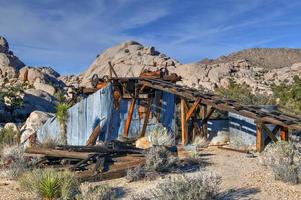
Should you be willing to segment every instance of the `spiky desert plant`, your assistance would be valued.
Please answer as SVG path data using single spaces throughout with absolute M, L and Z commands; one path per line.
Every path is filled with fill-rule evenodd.
M 67 172 L 58 172 L 52 169 L 37 169 L 23 175 L 19 180 L 21 187 L 26 190 L 33 193 L 40 199 L 50 200 L 57 199 L 74 199 L 79 192 L 78 184 L 76 180 L 71 173 Z
M 60 124 L 60 128 L 61 140 L 64 145 L 67 145 L 67 121 L 69 117 L 68 110 L 70 107 L 71 106 L 65 103 L 61 103 L 57 105 L 56 112 L 56 116 Z

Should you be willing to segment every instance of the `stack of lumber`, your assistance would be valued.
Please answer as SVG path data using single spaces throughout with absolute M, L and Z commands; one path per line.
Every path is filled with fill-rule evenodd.
M 60 168 L 63 170 L 69 170 L 73 171 L 80 181 L 97 181 L 118 178 L 125 176 L 128 169 L 136 167 L 138 165 L 145 164 L 144 151 L 136 148 L 130 144 L 117 141 L 113 141 L 105 144 L 92 146 L 59 146 L 54 149 L 37 147 L 30 147 L 26 149 L 26 156 L 31 157 L 39 157 L 38 167 L 47 167 Z

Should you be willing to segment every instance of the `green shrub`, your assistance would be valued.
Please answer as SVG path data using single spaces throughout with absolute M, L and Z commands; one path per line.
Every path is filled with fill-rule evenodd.
M 76 199 L 79 200 L 113 200 L 117 198 L 115 190 L 111 187 L 107 185 L 99 185 L 95 187 L 90 187 L 85 191 L 81 193 L 83 194 L 78 195 Z
M 283 106 L 284 110 L 289 112 L 292 111 L 296 114 L 301 114 L 301 80 L 298 76 L 294 76 L 292 84 L 287 83 L 287 81 L 282 82 L 280 85 L 273 85 L 272 88 L 274 95 L 276 99 L 280 99 L 278 103 L 282 106 Z
M 234 80 L 230 79 L 229 80 L 229 84 L 228 88 L 220 88 L 216 89 L 216 93 L 225 97 L 231 99 L 238 101 L 247 105 L 263 105 L 274 104 L 275 102 L 272 97 L 260 94 L 253 94 L 252 91 L 251 87 L 244 83 L 242 84 L 237 84 Z
M 0 149 L 4 148 L 2 147 L 5 146 L 11 146 L 17 144 L 18 142 L 19 135 L 18 132 L 14 131 L 13 127 L 7 127 L 9 128 L 4 128 L 0 130 Z
M 57 199 L 64 199 L 68 200 L 71 199 L 75 199 L 75 197 L 79 192 L 79 185 L 77 181 L 71 173 L 67 172 L 58 172 L 52 169 L 37 169 L 27 173 L 22 176 L 19 180 L 19 182 L 22 188 L 35 194 L 38 198 L 50 200 Z
M 215 175 L 209 174 L 205 174 L 201 173 L 192 177 L 182 176 L 173 178 L 169 178 L 163 182 L 159 184 L 153 189 L 143 194 L 139 194 L 131 198 L 137 200 L 148 200 L 152 199 L 161 200 L 181 200 L 185 199 L 194 200 L 207 200 L 214 199 L 218 195 L 220 188 L 221 181 L 221 177 Z
M 288 182 L 293 184 L 297 184 L 300 180 L 301 174 L 301 156 L 300 156 L 298 151 L 292 143 L 287 142 L 283 141 L 278 142 L 270 145 L 266 148 L 264 153 L 263 154 L 263 163 L 271 169 L 276 180 L 280 180 L 284 182 Z

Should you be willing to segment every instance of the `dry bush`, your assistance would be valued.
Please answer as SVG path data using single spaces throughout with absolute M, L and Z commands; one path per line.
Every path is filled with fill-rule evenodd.
M 155 146 L 151 148 L 150 148 L 147 154 L 146 155 L 146 164 L 145 166 L 147 171 L 155 171 L 160 173 L 161 172 L 169 172 L 173 170 L 177 165 L 178 161 L 177 157 L 175 156 L 163 146 Z
M 185 199 L 194 200 L 207 200 L 214 199 L 218 195 L 220 188 L 221 181 L 221 177 L 216 175 L 210 174 L 201 173 L 192 177 L 188 177 L 184 175 L 179 177 L 169 178 L 163 182 L 159 184 L 153 189 L 143 194 L 139 194 L 132 197 L 132 199 L 137 200 L 149 200 L 153 199 L 160 200 L 181 200 Z
M 114 189 L 111 187 L 107 185 L 100 185 L 93 187 L 89 187 L 87 190 L 82 192 L 82 194 L 78 195 L 76 199 L 79 200 L 113 200 L 117 198 L 117 195 Z
M 301 174 L 301 157 L 298 151 L 292 143 L 281 141 L 278 142 L 270 145 L 266 148 L 262 158 L 263 164 L 267 166 L 271 169 L 276 180 L 280 180 L 284 182 L 288 182 L 293 184 L 297 184 L 300 180 Z
M 155 146 L 160 145 L 166 146 L 170 146 L 174 145 L 175 141 L 174 135 L 165 127 L 161 124 L 160 123 L 154 127 L 147 135 L 147 138 L 151 145 Z
M 144 179 L 146 175 L 146 171 L 144 166 L 140 165 L 132 169 L 127 170 L 127 174 L 126 179 L 130 182 L 136 181 Z
M 1 156 L 1 175 L 2 177 L 11 178 L 13 179 L 18 177 L 28 170 L 32 169 L 36 162 L 36 160 L 27 160 L 23 157 L 25 152 L 23 147 L 21 146 L 13 146 L 9 147 L 9 146 L 4 148 L 2 153 Z
M 60 199 L 66 200 L 75 199 L 75 197 L 79 192 L 79 184 L 73 175 L 69 172 L 58 172 L 52 169 L 38 169 L 24 174 L 19 180 L 20 186 L 24 189 L 36 195 L 37 199 L 45 199 L 49 200 Z

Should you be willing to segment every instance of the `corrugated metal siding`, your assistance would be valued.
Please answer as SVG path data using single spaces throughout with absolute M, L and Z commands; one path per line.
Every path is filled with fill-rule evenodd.
M 109 141 L 118 138 L 123 135 L 125 122 L 127 118 L 130 102 L 122 99 L 120 103 L 120 107 L 119 111 L 115 110 L 113 102 L 113 85 L 109 85 L 105 88 L 96 92 L 80 102 L 76 104 L 68 110 L 69 116 L 67 124 L 67 137 L 69 145 L 84 145 L 95 127 L 100 123 L 103 127 L 99 138 L 104 141 Z M 172 94 L 164 92 L 162 96 L 162 101 L 163 103 L 161 111 L 161 123 L 173 131 L 175 130 L 175 106 L 174 102 L 175 96 Z M 59 138 L 60 132 L 60 126 L 55 117 L 47 121 L 38 131 L 37 135 L 40 142 L 49 137 L 54 138 Z M 133 119 L 129 131 L 129 137 L 133 138 L 139 135 L 141 131 L 143 123 L 143 119 L 139 119 L 138 108 L 140 103 L 138 99 L 133 115 Z M 149 120 L 148 127 L 145 134 L 147 134 L 157 122 L 155 118 Z M 154 102 L 151 107 L 155 107 Z

